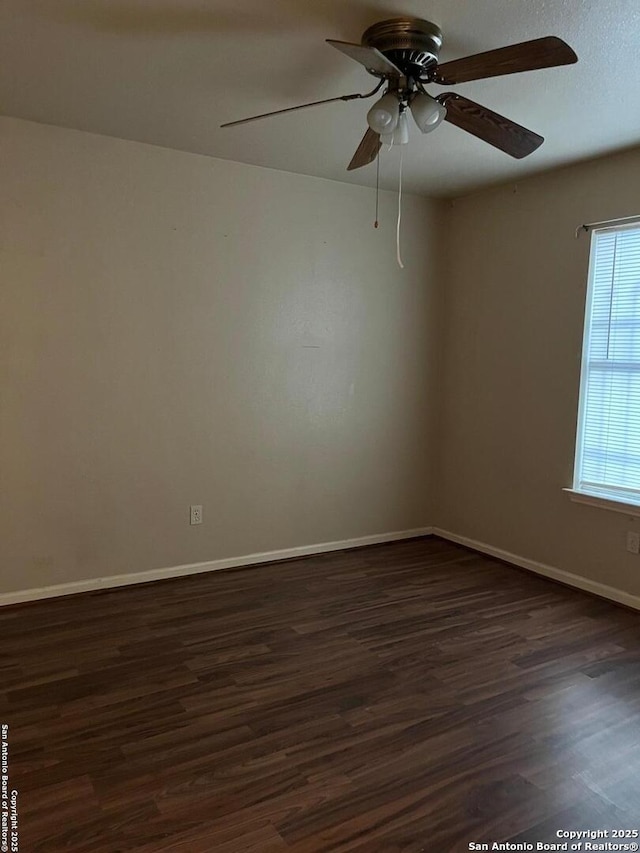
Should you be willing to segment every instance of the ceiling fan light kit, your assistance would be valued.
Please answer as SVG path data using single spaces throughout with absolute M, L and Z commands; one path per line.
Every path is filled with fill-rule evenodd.
M 422 133 L 428 133 L 436 129 L 442 122 L 445 119 L 447 111 L 445 106 L 425 92 L 418 92 L 411 100 L 410 107 L 413 117 L 418 127 Z
M 400 113 L 400 102 L 398 97 L 396 91 L 387 91 L 370 109 L 367 114 L 367 121 L 371 129 L 380 135 L 393 133 L 398 121 Z
M 381 134 L 380 137 L 382 144 L 391 145 L 404 145 L 408 143 L 409 139 L 409 125 L 406 111 L 399 112 L 398 120 L 394 129 L 390 132 L 386 134 Z

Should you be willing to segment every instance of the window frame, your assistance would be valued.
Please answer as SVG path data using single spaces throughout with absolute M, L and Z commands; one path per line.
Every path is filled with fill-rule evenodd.
M 594 299 L 596 267 L 595 262 L 597 235 L 604 232 L 619 232 L 640 229 L 640 222 L 636 221 L 624 224 L 604 226 L 591 229 L 589 259 L 582 339 L 580 370 L 579 397 L 576 427 L 572 487 L 563 490 L 568 493 L 572 500 L 589 505 L 601 507 L 635 516 L 640 516 L 640 492 L 637 497 L 614 487 L 610 490 L 595 488 L 591 490 L 580 485 L 583 462 L 583 455 L 585 435 L 585 420 L 589 374 L 588 359 L 591 342 L 592 315 Z

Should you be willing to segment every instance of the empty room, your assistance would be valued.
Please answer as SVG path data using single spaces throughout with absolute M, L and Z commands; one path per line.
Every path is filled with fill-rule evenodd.
M 3 0 L 0 17 L 0 852 L 15 853 L 459 853 L 476 850 L 638 851 L 640 820 L 640 20 L 637 0 L 307 0 L 127 0 Z

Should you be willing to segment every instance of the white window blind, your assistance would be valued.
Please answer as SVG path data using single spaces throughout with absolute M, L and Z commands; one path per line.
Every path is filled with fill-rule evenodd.
M 631 226 L 594 230 L 592 236 L 580 397 L 574 490 L 640 505 L 640 226 Z

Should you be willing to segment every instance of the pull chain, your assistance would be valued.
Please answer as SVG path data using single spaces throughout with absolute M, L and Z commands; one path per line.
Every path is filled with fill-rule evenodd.
M 378 229 L 379 225 L 378 215 L 379 205 L 379 187 L 380 165 L 380 158 L 379 153 L 376 159 L 377 170 L 376 173 L 376 192 L 375 213 L 375 217 L 374 228 Z
M 399 178 L 398 197 L 398 212 L 396 234 L 397 261 L 400 268 L 404 268 L 404 265 L 402 261 L 400 249 L 400 237 L 401 215 L 402 187 L 402 175 L 403 153 L 403 149 L 400 145 Z

